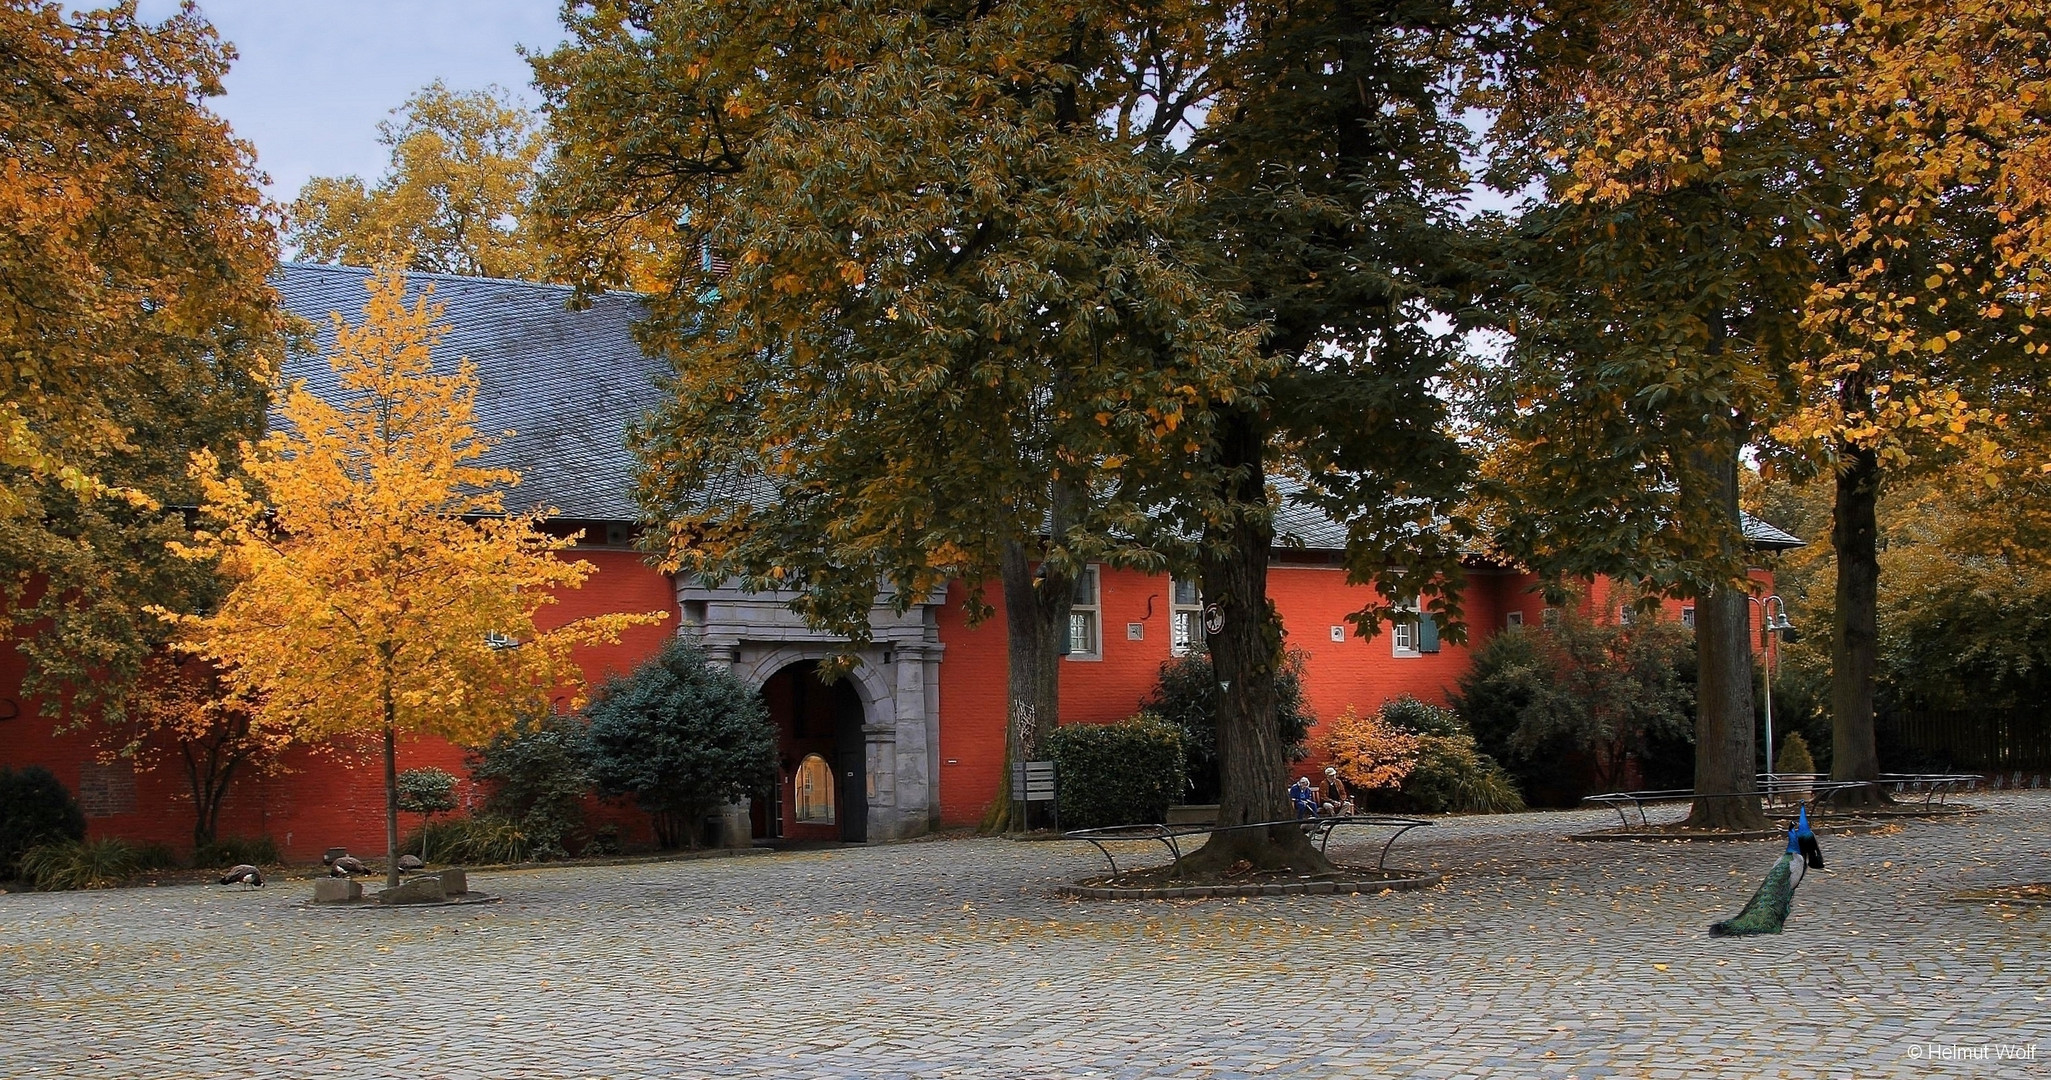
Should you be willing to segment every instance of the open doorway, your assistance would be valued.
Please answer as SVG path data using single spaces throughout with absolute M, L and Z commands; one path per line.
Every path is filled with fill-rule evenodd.
M 819 678 L 819 662 L 807 660 L 783 667 L 764 684 L 762 693 L 777 732 L 778 773 L 776 790 L 752 809 L 755 837 L 866 843 L 868 776 L 863 732 L 864 710 L 860 695 L 848 679 L 828 684 Z

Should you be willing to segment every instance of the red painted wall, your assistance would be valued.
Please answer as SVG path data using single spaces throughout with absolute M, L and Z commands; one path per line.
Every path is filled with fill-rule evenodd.
M 283 756 L 280 772 L 267 776 L 239 774 L 223 803 L 218 836 L 272 836 L 288 860 L 311 860 L 333 845 L 363 854 L 385 851 L 383 770 L 374 745 L 318 747 L 296 747 Z M 574 554 L 598 568 L 581 590 L 569 592 L 539 613 L 536 624 L 546 629 L 591 614 L 645 611 L 672 612 L 663 623 L 629 630 L 619 645 L 578 650 L 577 659 L 591 680 L 628 669 L 657 649 L 666 634 L 675 632 L 673 591 L 668 578 L 645 565 L 640 555 L 631 551 L 580 549 Z M 133 796 L 87 808 L 112 811 L 88 816 L 89 837 L 117 836 L 135 842 L 161 841 L 184 853 L 190 849 L 194 821 L 189 785 L 175 749 L 132 771 Z M 81 800 L 89 773 L 104 773 L 89 733 L 57 734 L 58 722 L 37 715 L 38 702 L 24 700 L 15 719 L 0 720 L 0 765 L 43 765 Z M 438 767 L 459 776 L 458 799 L 467 808 L 483 796 L 468 779 L 461 749 L 438 739 L 401 739 L 398 768 Z M 628 843 L 650 839 L 646 816 L 630 808 L 593 803 L 586 807 L 593 824 L 618 823 Z M 0 648 L 0 694 L 17 701 L 25 661 L 16 650 Z M 418 825 L 418 815 L 401 814 L 401 832 Z M 118 788 L 123 763 L 112 765 Z
M 1368 712 L 1389 699 L 1407 694 L 1440 703 L 1467 662 L 1471 647 L 1445 642 L 1437 654 L 1395 657 L 1387 629 L 1372 639 L 1358 638 L 1344 617 L 1373 601 L 1372 587 L 1348 585 L 1342 570 L 1324 565 L 1282 565 L 1270 569 L 1269 593 L 1282 617 L 1289 646 L 1306 653 L 1306 694 L 1311 712 L 1320 719 L 1336 716 L 1349 705 Z M 957 586 L 940 616 L 940 637 L 947 647 L 941 667 L 941 817 L 946 825 L 976 823 L 995 794 L 1003 768 L 1006 659 L 1002 596 L 986 595 L 996 612 L 975 629 L 966 625 L 963 590 Z M 1060 723 L 1104 723 L 1129 718 L 1156 683 L 1160 666 L 1170 657 L 1169 578 L 1106 568 L 1100 570 L 1103 640 L 1102 659 L 1066 658 L 1061 669 Z M 1465 603 L 1477 643 L 1499 626 L 1521 580 L 1511 574 L 1486 572 L 1475 575 Z M 1129 623 L 1139 623 L 1141 639 L 1129 639 Z M 1331 640 L 1332 626 L 1343 627 L 1344 641 Z

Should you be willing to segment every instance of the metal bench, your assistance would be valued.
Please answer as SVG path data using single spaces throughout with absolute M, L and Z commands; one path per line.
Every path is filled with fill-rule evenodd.
M 1647 811 L 1649 807 L 1714 799 L 1757 798 L 1769 803 L 1801 796 L 1798 801 L 1808 806 L 1813 813 L 1821 814 L 1840 791 L 1869 786 L 1865 781 L 1836 781 L 1782 778 L 1762 780 L 1758 789 L 1750 792 L 1699 793 L 1689 789 L 1674 789 L 1616 792 L 1585 796 L 1582 802 L 1609 807 L 1618 814 L 1621 828 L 1635 827 L 1627 811 L 1634 811 L 1637 816 L 1636 828 L 1651 828 Z
M 1091 843 L 1105 856 L 1113 877 L 1121 872 L 1107 843 L 1155 841 L 1161 843 L 1171 856 L 1172 866 L 1178 869 L 1183 856 L 1182 839 L 1193 836 L 1208 837 L 1214 833 L 1295 825 L 1317 839 L 1321 855 L 1327 850 L 1332 833 L 1344 826 L 1391 827 L 1396 829 L 1381 849 L 1375 868 L 1386 869 L 1386 857 L 1396 840 L 1412 829 L 1433 826 L 1433 822 L 1420 819 L 1362 815 L 1275 820 L 1232 826 L 1143 824 L 1067 831 L 1062 837 Z
M 1946 796 L 1953 793 L 1973 790 L 1986 778 L 1979 774 L 1907 773 L 1880 773 L 1877 784 L 1896 795 L 1911 796 L 1921 794 L 1924 806 L 1943 805 Z

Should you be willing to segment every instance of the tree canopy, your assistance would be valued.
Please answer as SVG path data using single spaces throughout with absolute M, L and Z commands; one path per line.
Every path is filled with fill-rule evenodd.
M 160 508 L 198 501 L 183 469 L 194 448 L 222 453 L 259 429 L 282 323 L 266 278 L 275 261 L 275 236 L 259 193 L 251 152 L 203 102 L 218 93 L 233 52 L 191 6 L 154 25 L 139 18 L 133 3 L 73 14 L 57 3 L 10 0 L 0 11 L 0 278 L 0 569 L 6 579 L 3 629 L 29 659 L 25 690 L 41 694 L 47 712 L 68 706 L 76 719 L 118 716 L 143 662 L 167 635 L 145 604 L 189 610 L 206 602 L 212 585 L 207 568 L 168 557 L 164 542 L 183 536 L 183 517 Z
M 651 222 L 671 223 L 647 343 L 677 363 L 673 401 L 636 436 L 648 472 L 642 492 L 670 566 L 787 590 L 810 619 L 858 637 L 878 587 L 904 605 L 950 578 L 972 590 L 1000 569 L 1006 543 L 1050 533 L 1043 564 L 1057 571 L 1090 558 L 1202 569 L 1206 597 L 1251 637 L 1213 652 L 1228 693 L 1220 732 L 1259 729 L 1226 782 L 1231 821 L 1279 817 L 1283 761 L 1271 697 L 1281 644 L 1261 581 L 1225 566 L 1265 565 L 1273 540 L 1269 453 L 1294 461 L 1293 488 L 1351 527 L 1353 569 L 1384 588 L 1388 608 L 1449 573 L 1428 604 L 1456 615 L 1457 543 L 1449 538 L 1462 459 L 1427 383 L 1451 350 L 1423 327 L 1448 300 L 1444 259 L 1465 142 L 1447 72 L 1464 42 L 1447 7 L 1372 12 L 1355 6 L 962 4 L 919 10 L 731 1 L 704 5 L 580 9 L 571 44 L 536 64 L 559 144 L 544 192 L 552 229 L 588 285 L 624 282 Z M 1062 528 L 1063 499 L 1082 511 Z
M 438 79 L 393 111 L 400 119 L 379 124 L 377 140 L 391 151 L 387 173 L 370 187 L 358 176 L 312 178 L 290 205 L 286 238 L 306 260 L 368 267 L 403 259 L 410 270 L 545 281 L 547 257 L 531 222 L 530 198 L 546 140 L 533 117 L 496 86 L 479 91 L 455 91 Z

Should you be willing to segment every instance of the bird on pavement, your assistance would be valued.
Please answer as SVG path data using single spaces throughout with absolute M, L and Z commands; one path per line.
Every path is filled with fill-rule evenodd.
M 251 887 L 263 887 L 264 883 L 262 873 L 258 867 L 248 864 L 238 864 L 228 870 L 220 880 L 220 884 L 225 885 L 239 882 Z
M 334 877 L 350 877 L 370 873 L 370 869 L 358 859 L 352 856 L 345 855 L 335 859 L 330 865 L 330 875 Z
M 398 867 L 401 873 L 416 872 L 425 869 L 425 864 L 419 856 L 411 854 L 406 854 L 399 856 Z
M 1714 936 L 1733 936 L 1780 933 L 1788 916 L 1795 891 L 1809 869 L 1822 869 L 1825 863 L 1803 807 L 1794 826 L 1790 829 L 1786 848 L 1750 901 L 1738 915 L 1712 925 L 1709 932 Z

